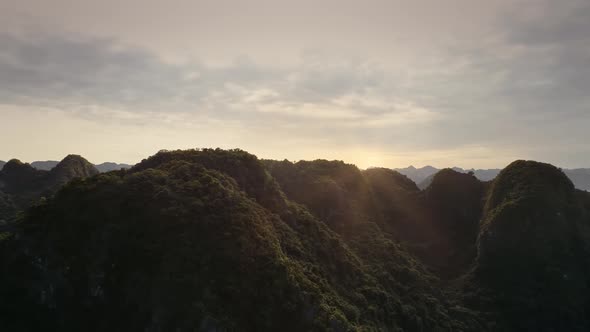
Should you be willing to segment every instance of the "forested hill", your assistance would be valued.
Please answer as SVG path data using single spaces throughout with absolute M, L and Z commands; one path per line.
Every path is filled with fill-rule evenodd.
M 98 174 L 98 170 L 85 159 L 77 155 L 69 155 L 49 171 L 37 170 L 29 164 L 13 159 L 6 163 L 0 171 L 0 221 L 5 220 L 11 220 L 15 218 L 18 211 L 26 208 L 33 204 L 38 200 L 42 198 L 51 196 L 66 183 L 75 178 L 83 178 L 92 176 Z
M 561 170 L 547 164 L 518 160 L 507 167 L 491 182 L 482 182 L 473 175 L 448 169 L 438 172 L 424 191 L 400 172 L 379 168 L 364 170 L 343 162 L 322 160 L 297 162 L 262 160 L 242 150 L 207 149 L 161 152 L 126 170 L 97 174 L 75 161 L 75 179 L 0 229 L 0 264 L 3 272 L 0 276 L 0 329 L 10 331 L 171 331 L 590 331 L 590 194 L 577 190 Z M 24 178 L 42 179 L 46 176 L 19 165 Z
M 441 170 L 430 166 L 417 168 L 410 166 L 406 168 L 396 168 L 395 170 L 407 176 L 418 185 L 420 189 L 426 188 L 430 183 L 436 173 Z M 563 169 L 563 171 L 574 184 L 577 189 L 590 191 L 590 169 L 586 168 L 579 168 L 575 169 Z M 501 169 L 465 169 L 457 167 L 453 167 L 452 170 L 462 173 L 467 173 L 472 172 L 480 181 L 492 181 L 501 171 Z

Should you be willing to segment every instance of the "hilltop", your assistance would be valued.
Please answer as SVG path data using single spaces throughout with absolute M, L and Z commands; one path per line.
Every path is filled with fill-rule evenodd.
M 69 181 L 76 178 L 84 178 L 99 174 L 98 170 L 83 157 L 76 155 L 68 155 L 53 168 L 49 171 L 35 169 L 32 165 L 13 159 L 6 163 L 0 171 L 0 192 L 2 195 L 4 203 L 0 203 L 0 214 L 9 219 L 14 219 L 16 211 L 29 207 L 39 199 L 43 197 L 49 197 Z
M 577 190 L 563 171 L 551 165 L 530 161 L 515 161 L 490 182 L 481 181 L 473 174 L 450 169 L 438 171 L 424 191 L 405 175 L 385 167 L 363 170 L 341 161 L 318 160 L 297 162 L 262 160 L 242 150 L 201 149 L 159 152 L 129 169 L 100 174 L 76 155 L 61 163 L 67 174 L 76 177 L 30 208 L 0 234 L 0 267 L 9 273 L 0 276 L 0 320 L 6 330 L 38 330 L 261 331 L 587 331 L 590 327 L 590 194 Z M 50 174 L 12 160 L 6 172 L 27 178 L 43 180 Z M 11 206 L 10 196 L 6 196 L 4 206 Z
M 436 173 L 441 170 L 431 166 L 427 166 L 420 168 L 415 168 L 413 165 L 406 168 L 396 168 L 394 170 L 408 177 L 417 184 L 420 189 L 425 189 L 430 183 Z M 574 184 L 577 189 L 590 191 L 590 169 L 586 168 L 580 168 L 576 169 L 563 169 L 563 171 Z M 482 181 L 492 181 L 503 169 L 465 169 L 458 167 L 452 167 L 451 169 L 461 173 L 473 173 L 475 177 Z

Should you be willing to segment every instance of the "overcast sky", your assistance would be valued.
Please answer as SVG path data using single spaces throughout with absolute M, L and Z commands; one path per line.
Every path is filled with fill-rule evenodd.
M 109 161 L 135 163 L 161 149 L 204 147 L 241 148 L 264 158 L 299 160 L 320 158 L 345 160 L 361 167 L 423 165 L 487 168 L 503 167 L 514 159 L 535 159 L 566 167 L 590 167 L 590 0 L 418 0 L 310 1 L 250 0 L 246 1 L 114 0 L 0 0 L 0 161 L 16 157 L 24 161 L 59 159 L 70 153 L 81 154 L 94 163 Z

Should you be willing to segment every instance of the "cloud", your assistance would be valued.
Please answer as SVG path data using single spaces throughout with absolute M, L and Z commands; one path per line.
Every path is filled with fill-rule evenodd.
M 82 39 L 41 34 L 37 36 L 0 36 L 0 44 L 3 48 L 0 52 L 0 81 L 3 100 L 24 101 L 29 100 L 36 102 L 76 101 L 81 103 L 98 102 L 108 104 L 145 103 L 164 98 L 169 98 L 175 94 L 172 86 L 165 84 L 178 78 L 183 69 L 164 65 L 152 55 L 141 51 L 124 48 L 110 40 L 100 39 Z
M 358 124 L 379 122 L 381 116 L 387 116 L 391 125 L 400 103 L 388 100 L 379 95 L 379 90 L 387 90 L 385 74 L 373 63 L 343 60 L 335 63 L 316 55 L 306 55 L 298 66 L 275 68 L 261 66 L 246 57 L 239 57 L 229 65 L 213 66 L 195 62 L 180 65 L 165 62 L 152 53 L 120 44 L 114 40 L 40 34 L 34 36 L 0 35 L 1 54 L 0 59 L 0 87 L 2 102 L 9 103 L 49 106 L 73 111 L 82 115 L 99 117 L 101 112 L 110 116 L 121 114 L 117 119 L 132 120 L 139 118 L 130 113 L 182 112 L 215 118 L 231 118 L 246 121 L 276 121 L 281 118 L 314 121 L 318 119 L 342 122 L 361 120 Z
M 518 12 L 507 13 L 506 17 L 504 21 L 510 29 L 506 29 L 505 34 L 510 43 L 539 47 L 548 46 L 571 46 L 572 43 L 577 44 L 588 40 L 588 30 L 590 26 L 588 19 L 590 16 L 590 5 L 587 1 L 581 0 L 571 0 L 558 2 L 546 0 L 537 0 L 533 1 L 529 0 L 524 7 L 528 9 L 528 15 L 517 15 Z
M 290 62 L 260 60 L 257 56 L 241 56 L 233 51 L 227 54 L 235 60 L 217 63 L 210 58 L 171 63 L 152 50 L 113 39 L 92 37 L 82 34 L 32 31 L 24 34 L 0 34 L 0 103 L 18 105 L 19 112 L 40 107 L 57 110 L 89 121 L 125 123 L 130 126 L 159 125 L 210 133 L 215 131 L 243 142 L 246 134 L 251 145 L 272 146 L 281 151 L 312 145 L 329 151 L 352 147 L 374 151 L 396 151 L 407 157 L 412 152 L 434 163 L 428 154 L 442 161 L 445 152 L 458 159 L 463 154 L 478 154 L 470 159 L 465 155 L 462 159 L 491 164 L 458 165 L 468 167 L 496 167 L 513 157 L 541 159 L 567 166 L 582 166 L 590 164 L 589 150 L 582 143 L 590 139 L 590 95 L 587 91 L 590 84 L 590 5 L 585 1 L 522 0 L 515 4 L 489 5 L 497 10 L 495 24 L 441 41 L 432 39 L 431 46 L 413 49 L 411 43 L 392 48 L 408 56 L 401 58 L 372 57 L 370 48 L 354 54 L 305 49 Z M 385 21 L 373 26 L 369 22 L 353 20 L 350 24 L 367 24 L 365 38 L 383 45 L 401 41 L 387 36 Z M 436 29 L 429 27 L 412 34 L 410 27 L 417 27 L 413 21 L 403 32 L 411 39 L 425 38 Z M 472 27 L 472 22 L 463 22 L 456 27 Z M 441 19 L 441 31 L 450 22 Z
M 590 125 L 590 96 L 587 88 L 590 84 L 590 34 L 590 4 L 580 1 L 553 2 L 547 1 L 529 1 L 524 5 L 507 9 L 493 29 L 476 41 L 458 41 L 441 54 L 437 60 L 443 68 L 426 72 L 416 78 L 425 85 L 415 85 L 412 94 L 424 97 L 414 99 L 421 105 L 444 115 L 434 133 L 441 139 L 428 142 L 431 147 L 448 148 L 469 142 L 483 146 L 499 148 L 508 147 L 515 148 L 525 156 L 539 146 L 545 147 L 545 160 L 564 155 L 563 151 L 575 146 L 576 141 L 587 141 L 590 137 L 587 129 Z M 590 162 L 587 157 L 570 155 L 567 162 L 579 163 Z

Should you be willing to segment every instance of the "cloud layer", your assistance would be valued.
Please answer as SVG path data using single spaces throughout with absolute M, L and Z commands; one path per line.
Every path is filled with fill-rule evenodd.
M 432 163 L 438 166 L 498 167 L 515 158 L 534 158 L 569 167 L 590 166 L 589 130 L 590 124 L 590 32 L 590 4 L 584 1 L 526 1 L 518 3 L 518 11 L 511 5 L 499 3 L 493 20 L 479 31 L 457 33 L 464 25 L 448 26 L 450 38 L 442 42 L 433 39 L 431 47 L 415 46 L 425 33 L 418 31 L 402 53 L 407 56 L 389 59 L 370 49 L 334 55 L 340 42 L 311 50 L 302 42 L 298 53 L 288 63 L 268 61 L 265 57 L 227 52 L 228 61 L 215 62 L 213 58 L 190 53 L 189 60 L 171 61 L 163 52 L 122 39 L 60 29 L 0 31 L 0 115 L 24 126 L 26 116 L 47 117 L 50 127 L 60 117 L 106 126 L 116 126 L 122 131 L 144 133 L 145 150 L 134 149 L 133 142 L 121 142 L 122 148 L 150 154 L 164 141 L 175 147 L 217 145 L 240 146 L 267 157 L 296 159 L 319 157 L 324 152 L 365 167 L 377 163 L 386 166 L 401 166 L 405 163 Z M 89 138 L 84 141 L 90 150 L 102 151 L 95 157 L 127 162 L 130 155 L 103 149 Z M 355 19 L 356 28 L 374 31 L 370 21 Z M 35 145 L 24 142 L 17 149 L 40 150 Z M 9 142 L 1 142 L 3 151 L 17 151 Z M 12 125 L 3 120 L 0 129 L 7 133 Z M 331 31 L 332 38 L 341 40 L 346 34 Z

